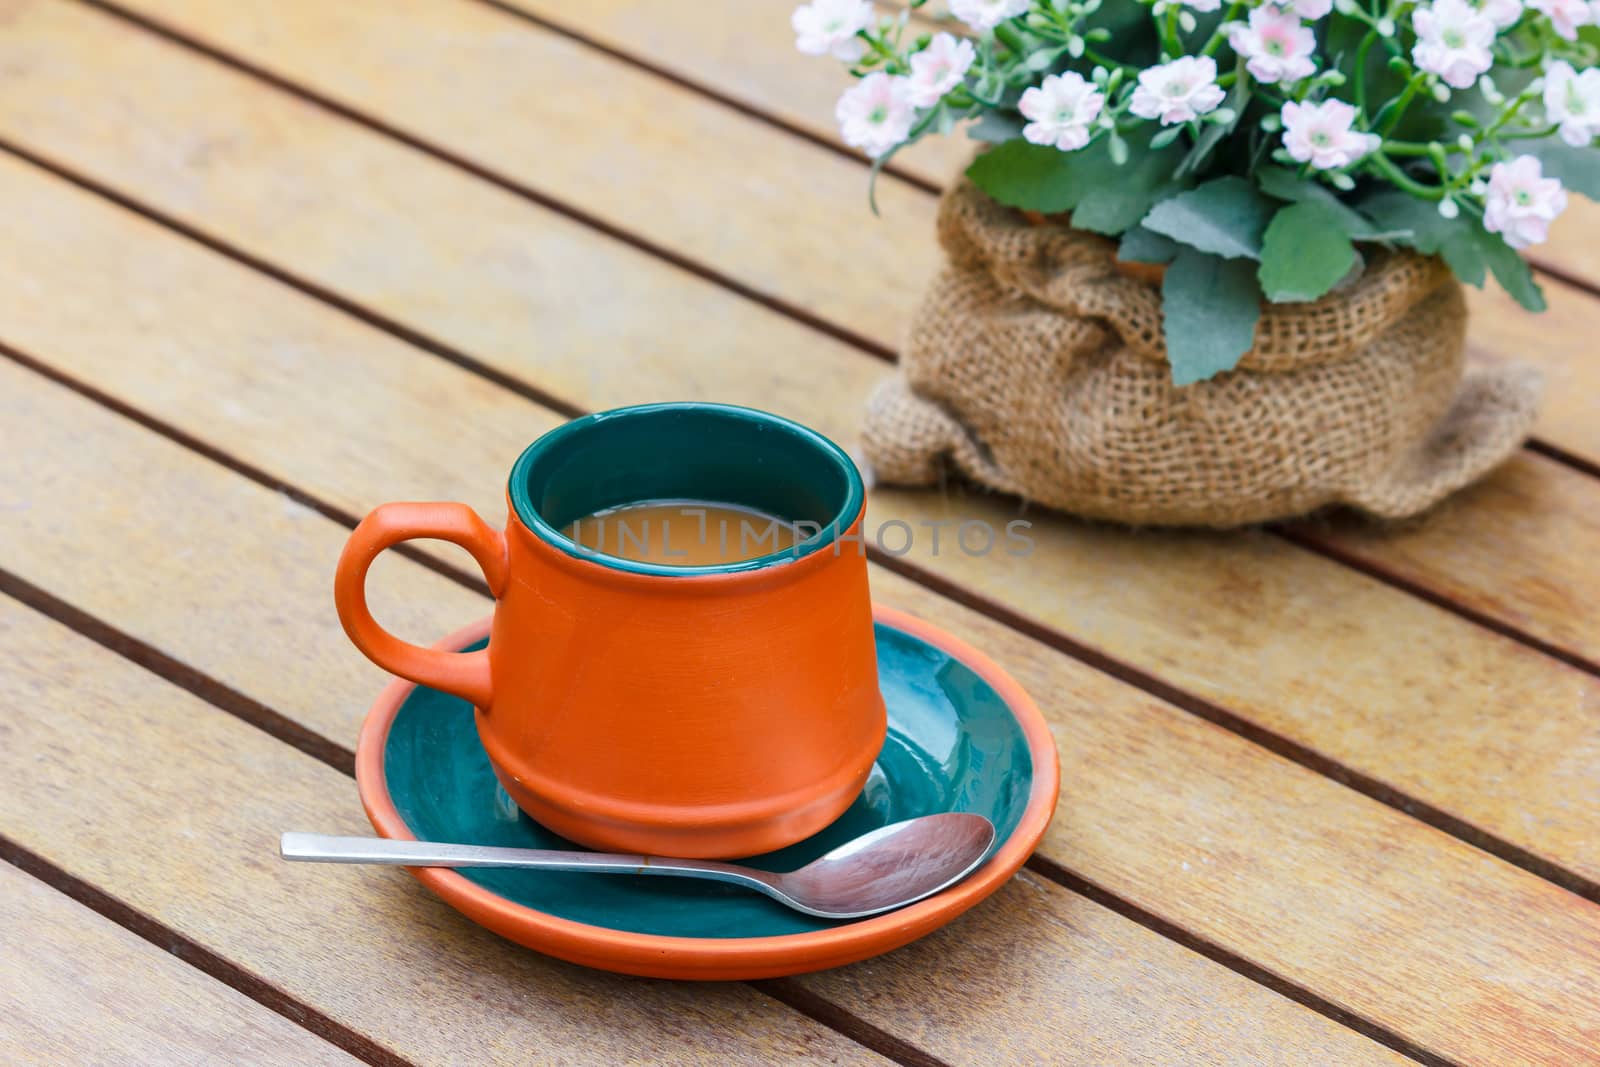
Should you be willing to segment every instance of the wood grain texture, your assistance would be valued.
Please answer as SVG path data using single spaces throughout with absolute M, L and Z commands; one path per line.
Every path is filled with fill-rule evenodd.
M 753 108 L 811 136 L 844 147 L 833 113 L 836 100 L 853 82 L 842 64 L 828 57 L 807 56 L 797 51 L 789 16 L 796 5 L 784 0 L 699 0 L 666 16 L 648 0 L 594 0 L 578 5 L 555 0 L 496 0 L 546 23 Z M 979 145 L 959 135 L 929 138 L 896 153 L 890 164 L 927 184 L 942 186 L 965 167 Z M 880 13 L 893 12 L 894 4 L 879 4 Z
M 1600 286 L 1600 243 L 1595 240 L 1600 231 L 1600 205 L 1573 194 L 1566 211 L 1552 227 L 1548 243 L 1530 250 L 1528 254 L 1534 261 L 1544 264 L 1593 289 Z
M 1547 277 L 1541 279 L 1549 309 L 1538 315 L 1523 311 L 1506 293 L 1490 283 L 1482 291 L 1467 289 L 1470 320 L 1468 345 L 1470 355 L 1485 360 L 1516 358 L 1539 365 L 1545 376 L 1542 408 L 1535 435 L 1592 463 L 1600 463 L 1600 423 L 1595 417 L 1600 387 L 1600 364 L 1594 357 L 1595 322 L 1600 321 L 1600 298 Z M 1600 227 L 1587 236 L 1591 242 L 1600 243 Z
M 1130 688 L 879 569 L 875 592 L 973 640 L 1019 674 L 1056 726 L 1066 766 L 1062 811 L 1044 851 L 1139 905 L 1419 1042 L 1456 1054 L 1486 1048 L 1556 1054 L 1590 1041 L 1586 1016 L 1573 1020 L 1570 1003 L 1596 977 L 1600 909 Z M 26 372 L 0 367 L 1 425 L 28 421 L 36 442 L 0 469 L 0 484 L 24 486 L 26 507 L 12 509 L 22 550 L 12 564 L 25 576 L 254 697 L 350 738 L 373 685 L 349 650 L 332 666 L 317 648 L 344 649 L 331 612 L 313 591 L 344 532 L 50 385 L 26 389 Z M 162 331 L 161 295 L 212 305 L 215 321 L 237 318 L 234 336 L 201 339 L 209 359 L 167 353 L 168 370 L 120 333 L 118 362 L 136 373 L 58 355 L 60 344 L 30 346 L 117 391 L 161 401 L 162 414 L 233 444 L 214 406 L 222 394 L 278 430 L 275 444 L 248 446 L 247 459 L 300 479 L 325 498 L 355 501 L 410 494 L 408 463 L 398 460 L 379 489 L 344 458 L 367 450 L 364 427 L 381 411 L 407 409 L 366 373 L 369 358 L 408 367 L 392 376 L 422 397 L 448 395 L 458 369 L 411 354 L 371 330 L 364 344 L 340 331 L 315 348 L 341 358 L 292 367 L 297 401 L 285 409 L 282 386 L 221 394 L 217 374 L 271 373 L 270 341 L 340 317 L 37 175 L 24 197 L 37 221 L 102 259 L 127 247 L 148 285 L 126 276 L 120 302 L 144 309 L 148 332 L 168 341 L 180 335 L 181 313 Z M 458 605 L 462 592 L 406 560 L 373 581 L 374 592 L 403 602 L 400 631 L 414 636 L 447 627 L 479 613 Z M 927 970 L 911 967 L 889 980 L 892 958 L 873 964 L 874 1019 L 901 1026 L 929 1000 Z M 1028 1025 L 998 1000 L 944 1040 L 959 1048 L 991 1046 Z M 232 570 L 198 568 L 153 548 L 175 528 L 201 543 L 225 543 Z M 480 476 L 495 460 L 463 464 L 453 496 L 497 495 L 499 475 Z M 105 530 L 115 525 L 119 544 L 136 546 L 142 567 L 85 567 L 105 551 Z M 416 448 L 442 448 L 456 429 L 448 420 L 422 419 L 408 427 Z M 179 611 L 148 610 L 156 596 L 176 604 L 216 604 L 204 633 L 185 624 Z M 480 413 L 510 436 L 536 409 L 520 401 Z M 1093 980 L 1058 959 L 1026 967 L 1031 982 Z M 293 538 L 248 520 L 275 508 L 306 520 Z M 1041 551 L 1032 562 L 1038 582 L 1074 568 L 1072 558 Z M 75 205 L 76 228 L 56 232 L 51 193 Z M 88 484 L 140 485 L 138 494 L 65 492 Z M 90 242 L 90 227 L 117 219 L 115 242 Z M 244 279 L 254 285 L 247 303 L 229 303 L 224 292 Z M 250 321 L 268 333 L 266 349 L 252 346 Z M 976 942 L 974 968 L 994 967 Z M 1286 557 L 1321 562 L 1274 542 Z M 252 604 L 248 617 L 220 605 Z
M 0 825 L 8 836 L 66 870 L 307 1001 L 407 1058 L 433 1063 L 662 1063 L 881 1063 L 860 1047 L 742 985 L 675 985 L 626 979 L 561 964 L 510 945 L 462 919 L 402 872 L 372 868 L 285 864 L 275 856 L 276 836 L 290 826 L 340 833 L 368 833 L 350 779 L 204 703 L 9 599 L 0 598 L 5 672 L 29 697 L 0 722 L 0 759 L 9 787 L 0 794 Z M 109 554 L 92 560 L 99 570 L 123 565 Z
M 716 1054 L 759 1063 L 753 1036 L 770 1029 L 773 1056 L 857 1059 L 859 1052 L 747 990 L 625 980 L 548 962 L 472 928 L 397 872 L 364 871 L 354 881 L 303 873 L 271 858 L 273 833 L 291 827 L 363 832 L 351 782 L 0 599 L 0 662 L 35 693 L 19 723 L 0 727 L 0 771 L 19 784 L 12 808 L 0 799 L 0 828 L 61 864 L 408 1054 L 435 1060 L 456 1036 L 472 1051 L 492 1027 L 521 1025 L 501 1017 L 519 997 L 538 997 L 529 1025 L 553 1031 L 539 1039 L 581 1061 L 573 1045 L 588 1012 L 604 1012 L 606 1037 L 592 1053 L 597 1063 L 638 1057 L 651 1035 L 681 1043 L 683 1059 Z M 315 655 L 316 645 L 346 645 L 323 596 L 306 606 L 305 586 L 323 580 L 344 529 L 306 513 L 293 537 L 268 522 L 258 538 L 237 521 L 239 502 L 253 499 L 262 514 L 281 507 L 273 494 L 10 364 L 0 363 L 0 418 L 26 412 L 58 474 L 83 486 L 133 486 L 149 506 L 122 512 L 120 544 L 58 492 L 29 493 L 28 521 L 12 528 L 26 546 L 54 527 L 75 552 L 82 580 L 29 551 L 10 563 L 27 577 L 245 692 L 341 737 L 353 735 L 365 706 L 343 698 L 363 673 Z M 1082 1031 L 1140 1061 L 1285 1062 L 1391 1062 L 1388 1050 L 1055 885 L 1030 879 L 918 949 L 862 964 L 856 982 L 873 988 L 871 1020 L 895 1026 L 921 1016 L 929 1003 L 966 1005 L 959 1024 L 921 1033 L 929 1049 L 974 1063 L 1079 1062 Z M 462 592 L 416 564 L 397 559 L 371 585 L 452 623 L 485 611 L 456 615 Z M 146 528 L 206 530 L 235 563 L 231 579 L 199 571 L 142 544 Z M 155 598 L 234 604 L 201 640 L 144 605 Z M 112 840 L 127 838 L 155 809 L 170 813 L 117 861 L 99 857 L 76 825 L 91 820 Z M 391 1015 L 423 983 L 445 995 L 415 1025 L 436 1027 L 433 1043 Z M 976 977 L 1016 981 L 1029 997 L 969 996 Z M 244 775 L 273 784 L 234 805 L 211 802 Z M 0 485 L 29 487 L 42 481 L 36 459 L 32 478 L 13 467 L 0 468 Z M 119 731 L 88 729 L 98 707 L 118 707 Z M 261 627 L 259 619 L 292 617 L 320 612 L 297 629 Z M 82 776 L 97 777 L 92 797 L 64 791 Z M 317 944 L 315 965 L 282 958 Z M 203 865 L 218 883 L 194 901 Z M 265 943 L 271 921 L 285 930 L 281 947 Z M 721 1049 L 701 1029 L 731 1027 Z M 267 565 L 259 553 L 269 539 L 283 544 Z M 473 1004 L 471 1019 L 451 1014 L 456 1001 Z M 225 915 L 239 907 L 249 920 L 231 928 Z M 325 700 L 312 714 L 300 709 L 320 690 Z M 601 1008 L 614 997 L 632 1007 Z M 335 898 L 335 915 L 317 912 Z
M 1300 531 L 1323 538 L 1351 557 L 1415 580 L 1420 579 L 1435 591 L 1587 658 L 1592 664 L 1600 661 L 1600 569 L 1585 559 L 1600 542 L 1600 507 L 1593 478 L 1564 464 L 1527 450 L 1418 521 L 1380 528 L 1343 513 L 1301 524 Z
M 132 1064 L 201 1065 L 290 1062 L 307 1065 L 356 1065 L 360 1061 L 15 868 L 0 863 L 0 1062 L 18 1067 L 31 1064 L 120 1065 Z M 66 647 L 83 643 L 63 634 Z
M 546 197 L 602 210 L 605 220 L 797 307 L 846 325 L 886 347 L 897 343 L 903 320 L 897 309 L 915 300 L 933 267 L 932 202 L 924 193 L 891 176 L 878 184 L 884 225 L 827 224 L 847 204 L 853 217 L 865 198 L 863 169 L 853 161 L 756 120 L 735 121 L 723 105 L 489 7 L 462 0 L 358 0 L 337 4 L 286 4 L 273 0 L 198 0 L 189 4 L 163 1 L 129 7 L 247 55 L 272 69 L 524 183 Z M 741 237 L 749 225 L 770 236 L 754 243 Z
M 9 69 L 50 71 L 50 90 L 28 77 L 0 85 L 0 119 L 69 160 L 195 223 L 592 408 L 679 395 L 755 404 L 802 419 L 844 442 L 854 438 L 856 402 L 885 371 L 875 361 L 709 285 L 587 234 L 570 223 L 101 16 L 67 4 L 30 9 L 0 41 Z M 1030 515 L 1040 550 L 1029 560 L 933 553 L 928 523 L 975 516 L 1003 526 L 1016 506 L 991 498 L 880 491 L 871 504 L 875 520 L 901 519 L 922 532 L 916 561 L 1031 618 L 1153 673 L 1564 866 L 1600 876 L 1593 848 L 1597 736 L 1594 680 L 1271 537 L 1126 533 L 1045 515 Z M 326 454 L 350 454 L 360 473 L 329 499 L 357 514 L 387 496 L 463 496 L 493 519 L 503 514 L 499 477 L 521 446 L 549 424 L 503 391 L 456 373 L 175 239 L 141 236 L 157 231 L 14 163 L 2 170 L 33 211 L 0 222 L 15 276 L 0 292 L 1 336 L 225 447 L 270 457 L 280 477 L 317 485 Z M 1508 590 L 1519 607 L 1531 600 L 1498 579 L 1495 557 L 1511 552 L 1532 575 L 1570 573 L 1574 548 L 1565 535 L 1595 513 L 1595 486 L 1574 477 L 1563 481 L 1573 494 L 1530 493 L 1541 511 L 1511 528 L 1465 507 L 1447 529 L 1474 536 L 1451 559 L 1475 564 L 1464 584 Z M 126 357 L 130 336 L 192 367 L 176 380 L 157 379 Z M 1600 643 L 1600 618 L 1539 610 L 1559 631 Z M 601 316 L 568 315 L 592 296 L 591 284 L 626 297 Z M 109 85 L 157 68 L 137 99 L 109 94 Z M 675 318 L 648 344 L 641 339 L 680 307 L 706 316 L 703 330 Z M 183 165 L 171 144 L 226 145 Z M 371 395 L 394 389 L 382 419 L 366 416 Z M 68 116 L 46 108 L 58 91 L 81 103 Z M 239 315 L 276 331 L 239 340 Z M 322 175 L 333 158 L 359 197 Z M 452 427 L 437 443 L 416 434 L 431 420 Z M 1566 507 L 1575 517 L 1555 524 L 1542 509 Z M 71 280 L 38 299 L 45 276 Z M 533 292 L 540 302 L 526 314 L 515 310 Z M 417 203 L 450 205 L 448 211 L 416 212 Z M 160 322 L 183 322 L 181 342 Z M 270 307 L 270 316 L 222 309 Z

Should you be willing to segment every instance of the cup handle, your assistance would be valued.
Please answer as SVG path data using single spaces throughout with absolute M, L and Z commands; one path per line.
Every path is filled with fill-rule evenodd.
M 486 711 L 493 701 L 488 648 L 464 653 L 425 648 L 405 642 L 383 629 L 372 616 L 365 598 L 365 581 L 370 566 L 382 551 L 409 539 L 440 539 L 466 548 L 482 569 L 492 594 L 498 599 L 506 588 L 509 568 L 504 538 L 467 505 L 448 502 L 397 502 L 378 506 L 355 528 L 341 555 L 335 575 L 335 603 L 341 623 L 355 646 L 380 667 L 402 678 L 467 699 Z

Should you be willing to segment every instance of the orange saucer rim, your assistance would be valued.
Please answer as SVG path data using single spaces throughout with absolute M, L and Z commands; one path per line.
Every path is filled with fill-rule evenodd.
M 1059 795 L 1060 767 L 1053 736 L 1032 698 L 1003 668 L 973 646 L 926 621 L 898 609 L 874 603 L 874 621 L 901 630 L 947 652 L 981 676 L 999 694 L 1021 727 L 1034 765 L 1031 791 L 1016 829 L 981 869 L 960 883 L 932 897 L 896 911 L 824 930 L 749 938 L 694 938 L 621 931 L 556 917 L 508 900 L 444 868 L 407 868 L 423 885 L 475 922 L 523 946 L 584 966 L 648 977 L 696 980 L 745 980 L 785 976 L 844 965 L 891 951 L 942 927 L 999 889 L 1027 861 L 1048 828 Z M 397 678 L 385 687 L 367 714 L 358 741 L 355 772 L 362 805 L 379 836 L 405 840 L 416 839 L 394 806 L 385 781 L 383 762 L 389 728 L 414 684 Z M 492 620 L 484 618 L 445 637 L 433 647 L 454 651 L 486 637 Z

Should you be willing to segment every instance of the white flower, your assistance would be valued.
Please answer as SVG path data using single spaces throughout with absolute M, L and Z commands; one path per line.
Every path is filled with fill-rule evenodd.
M 1567 207 L 1567 194 L 1557 179 L 1543 177 L 1540 159 L 1525 154 L 1508 163 L 1498 163 L 1491 168 L 1483 222 L 1486 230 L 1500 234 L 1511 247 L 1521 249 L 1547 240 L 1549 224 Z
M 1202 114 L 1212 111 L 1223 101 L 1225 94 L 1216 84 L 1217 71 L 1215 61 L 1209 57 L 1184 56 L 1171 62 L 1146 69 L 1138 75 L 1138 85 L 1131 98 L 1130 110 L 1141 118 L 1159 118 L 1163 125 L 1173 125 L 1193 120 Z
M 1327 170 L 1345 167 L 1378 148 L 1382 139 L 1374 134 L 1356 131 L 1352 127 L 1357 112 L 1353 106 L 1340 100 L 1328 100 L 1319 104 L 1288 102 L 1284 104 L 1281 115 L 1284 127 L 1283 142 L 1291 157 L 1300 163 L 1309 162 L 1315 168 Z
M 1593 23 L 1596 19 L 1596 14 L 1591 5 L 1585 0 L 1529 0 L 1529 6 L 1547 16 L 1558 34 L 1568 40 L 1576 40 L 1579 27 Z
M 797 35 L 796 47 L 800 52 L 811 55 L 830 55 L 847 62 L 853 62 L 863 54 L 864 46 L 855 34 L 871 25 L 874 11 L 869 0 L 813 0 L 796 8 L 791 17 L 791 25 Z
M 1419 7 L 1411 17 L 1418 38 L 1412 54 L 1419 68 L 1437 75 L 1454 89 L 1467 89 L 1475 83 L 1479 75 L 1489 70 L 1494 60 L 1489 50 L 1496 36 L 1495 22 L 1487 15 L 1473 8 L 1464 0 L 1434 0 L 1431 6 Z
M 1183 5 L 1197 12 L 1206 13 L 1212 12 L 1218 10 L 1221 5 L 1221 0 L 1180 0 Z
M 1080 75 L 1071 71 L 1058 75 L 1047 76 L 1039 87 L 1026 89 L 1019 102 L 1019 111 L 1030 120 L 1023 130 L 1023 135 L 1030 143 L 1053 146 L 1063 151 L 1072 151 L 1083 147 L 1090 139 L 1090 126 L 1101 113 L 1105 97 Z
M 1310 76 L 1316 69 L 1311 57 L 1316 47 L 1315 36 L 1311 29 L 1303 25 L 1296 14 L 1267 4 L 1250 12 L 1248 25 L 1234 23 L 1229 32 L 1229 43 L 1236 53 L 1247 59 L 1247 70 L 1260 83 L 1294 82 Z
M 940 99 L 960 84 L 975 58 L 975 49 L 972 41 L 956 39 L 952 34 L 941 32 L 935 36 L 926 48 L 910 57 L 909 99 L 916 107 L 930 107 L 938 103 Z
M 1480 11 L 1491 19 L 1497 29 L 1505 29 L 1517 22 L 1523 13 L 1523 0 L 1477 0 L 1476 5 Z
M 905 140 L 913 123 L 915 112 L 908 95 L 908 79 L 889 75 L 880 71 L 868 75 L 841 96 L 836 107 L 836 119 L 840 124 L 843 138 L 847 144 L 861 149 L 874 158 L 880 157 Z
M 1546 69 L 1543 99 L 1547 117 L 1550 121 L 1559 123 L 1559 134 L 1567 144 L 1579 147 L 1588 146 L 1600 132 L 1600 69 L 1587 68 L 1580 75 L 1565 61 L 1555 61 Z
M 1025 13 L 1031 7 L 1031 0 L 950 0 L 949 6 L 951 13 L 975 29 L 983 31 L 992 29 L 1001 22 Z
M 1288 10 L 1292 10 L 1294 14 L 1303 19 L 1313 21 L 1327 15 L 1332 8 L 1332 0 L 1273 0 L 1278 6 Z

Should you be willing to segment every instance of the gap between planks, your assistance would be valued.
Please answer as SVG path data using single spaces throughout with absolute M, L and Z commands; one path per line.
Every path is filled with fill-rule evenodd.
M 414 1067 L 411 1062 L 273 984 L 109 894 L 63 870 L 37 854 L 0 834 L 0 859 L 167 953 L 373 1067 Z M 10 594 L 8 576 L 0 572 L 0 588 Z
M 321 94 L 229 52 L 193 38 L 152 17 L 124 9 L 110 0 L 77 1 L 214 61 L 524 199 L 888 363 L 895 363 L 897 353 L 874 339 L 747 284 L 723 272 L 414 135 L 386 121 Z M 413 329 L 170 218 L 16 144 L 0 138 L 0 148 L 353 315 L 374 326 L 571 418 L 580 413 L 576 406 Z M 1600 677 L 1600 663 L 1471 607 L 1377 563 L 1359 559 L 1310 530 L 1272 524 L 1261 529 L 1295 547 L 1345 567 L 1575 669 Z M 509 18 L 517 19 L 673 83 L 742 114 L 869 167 L 870 161 L 832 141 L 699 82 L 661 68 L 625 50 L 602 44 L 580 32 L 554 23 L 500 0 L 473 0 Z M 1600 465 L 1536 438 L 1525 447 L 1583 474 L 1600 479 Z M 1539 268 L 1587 293 L 1600 296 L 1600 289 L 1552 268 Z M 938 193 L 933 182 L 886 168 L 921 191 Z
M 1595 903 L 1600 903 L 1600 884 L 1537 855 L 1448 812 L 1089 645 L 987 597 L 900 558 L 869 547 L 869 558 L 914 582 L 1272 752 Z M 347 314 L 372 327 L 571 419 L 588 411 L 519 378 L 487 366 L 469 354 L 404 325 L 54 162 L 0 137 L 1 150 Z M 254 481 L 282 493 L 341 525 L 352 528 L 360 518 L 335 506 L 46 364 L 0 341 L 0 354 Z M 1600 666 L 1375 565 L 1316 544 L 1309 535 L 1280 529 L 1274 531 L 1285 540 L 1438 607 L 1576 669 L 1600 677 Z M 401 554 L 475 591 L 488 592 L 481 579 L 410 546 L 398 546 Z M 101 0 L 82 0 L 97 7 Z M 276 714 L 262 707 L 257 714 Z

